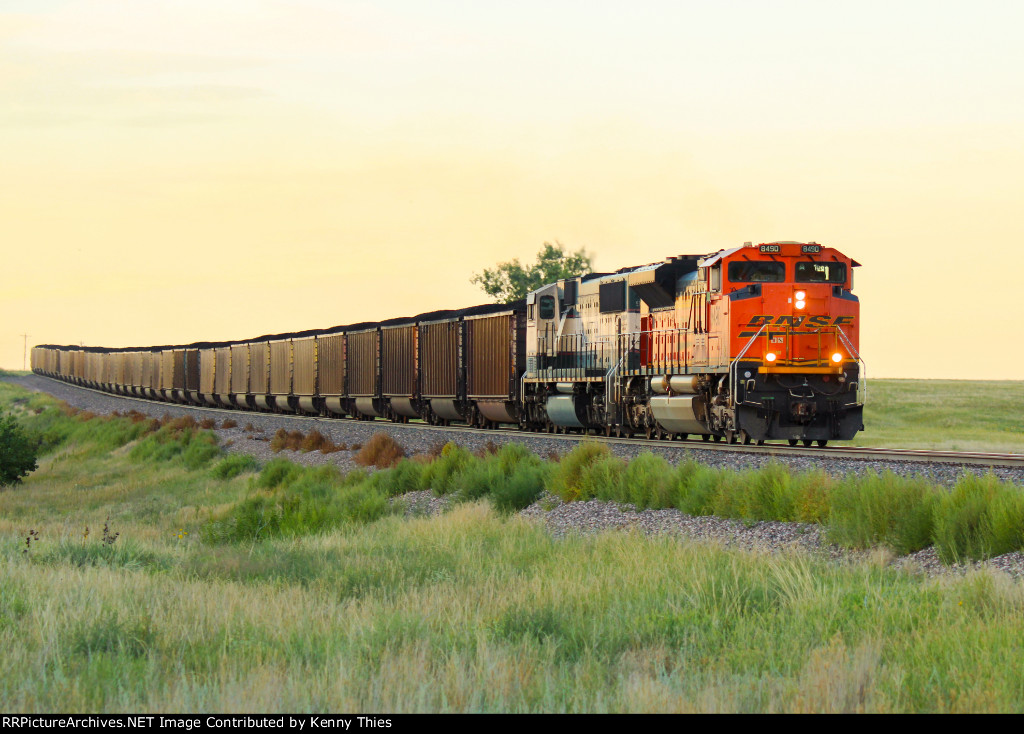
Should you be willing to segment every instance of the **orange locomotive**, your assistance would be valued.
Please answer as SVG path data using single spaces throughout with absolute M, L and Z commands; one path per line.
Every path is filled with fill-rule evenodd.
M 859 302 L 851 292 L 854 261 L 835 250 L 815 243 L 775 242 L 739 247 L 705 256 L 678 256 L 652 265 L 560 281 L 528 295 L 527 362 L 524 384 L 526 423 L 532 428 L 546 426 L 563 429 L 597 428 L 614 435 L 645 433 L 648 437 L 701 435 L 704 440 L 757 441 L 776 439 L 825 445 L 828 440 L 852 438 L 863 426 L 863 369 L 859 353 Z

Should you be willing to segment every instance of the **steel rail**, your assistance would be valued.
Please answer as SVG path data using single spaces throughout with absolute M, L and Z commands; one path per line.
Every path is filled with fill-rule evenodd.
M 47 376 L 32 375 L 80 390 L 91 392 L 104 396 L 156 406 L 206 412 L 236 417 L 248 414 L 260 417 L 302 421 L 332 425 L 377 426 L 416 430 L 431 430 L 461 433 L 531 437 L 576 442 L 586 440 L 634 446 L 720 451 L 783 457 L 807 457 L 825 460 L 834 459 L 874 460 L 998 467 L 1024 467 L 1024 454 L 991 452 L 962 452 L 942 450 L 910 449 L 849 446 L 806 447 L 772 443 L 762 445 L 694 440 L 664 440 L 640 438 L 620 438 L 589 434 L 570 434 L 523 431 L 511 426 L 494 429 L 484 429 L 467 426 L 435 426 L 422 422 L 396 423 L 389 421 L 357 421 L 350 419 L 282 413 L 274 413 L 167 402 L 119 394 L 82 386 Z

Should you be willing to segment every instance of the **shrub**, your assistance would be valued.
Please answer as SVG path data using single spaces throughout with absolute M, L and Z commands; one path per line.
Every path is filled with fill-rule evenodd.
M 243 473 L 255 471 L 259 469 L 259 464 L 253 457 L 246 454 L 233 454 L 220 461 L 211 471 L 211 476 L 218 479 L 228 479 L 233 478 Z
M 223 452 L 217 444 L 217 439 L 213 434 L 206 432 L 195 433 L 182 453 L 182 461 L 186 468 L 194 470 L 203 468 Z
M 270 444 L 270 448 L 276 453 L 286 449 L 296 451 L 300 450 L 305 437 L 301 431 L 297 430 L 290 431 L 280 428 L 275 433 Z
M 373 435 L 369 441 L 362 447 L 354 458 L 355 463 L 364 466 L 373 466 L 380 469 L 393 467 L 401 459 L 406 455 L 404 449 L 387 433 L 380 432 Z
M 546 465 L 539 463 L 520 463 L 509 477 L 491 490 L 491 498 L 494 505 L 497 509 L 506 512 L 513 512 L 523 509 L 536 501 L 544 489 L 549 471 Z
M 272 537 L 292 537 L 326 531 L 346 523 L 364 523 L 371 522 L 395 511 L 386 498 L 363 473 L 355 473 L 343 478 L 335 467 L 322 467 L 311 471 L 292 465 L 294 469 L 286 475 L 291 481 L 280 481 L 271 495 L 261 494 L 250 496 L 206 525 L 203 531 L 205 539 L 214 542 L 254 542 Z
M 256 482 L 257 487 L 270 488 L 274 488 L 282 486 L 286 486 L 298 476 L 301 472 L 301 467 L 286 459 L 273 459 L 266 464 L 262 470 Z
M 580 444 L 561 460 L 557 469 L 550 478 L 549 489 L 566 501 L 572 501 L 580 498 L 585 468 L 602 457 L 610 456 L 611 452 L 605 445 L 589 441 L 585 441 Z
M 583 467 L 579 483 L 578 499 L 583 500 L 596 498 L 605 501 L 626 501 L 627 492 L 624 488 L 624 477 L 628 463 L 609 453 L 599 457 L 591 464 Z
M 26 476 L 37 468 L 37 455 L 39 448 L 39 441 L 30 437 L 13 416 L 0 414 L 0 486 L 6 486 L 18 484 Z
M 660 509 L 672 505 L 672 469 L 664 459 L 649 452 L 644 452 L 627 464 L 621 479 L 623 490 L 628 501 L 640 509 L 653 508 Z
M 478 460 L 465 449 L 453 443 L 447 443 L 443 448 L 439 457 L 426 466 L 421 476 L 421 489 L 431 489 L 435 495 L 440 496 L 450 493 L 457 488 L 456 479 L 471 463 Z
M 936 509 L 934 533 L 935 549 L 944 563 L 951 563 L 988 558 L 1019 549 L 1024 545 L 1024 492 L 1019 488 L 1001 481 L 991 473 L 983 477 L 967 474 L 960 478 L 953 490 L 939 499 Z
M 863 477 L 848 477 L 834 487 L 830 494 L 830 509 L 828 521 L 828 535 L 833 542 L 850 547 L 864 548 L 883 543 L 902 555 L 928 547 L 932 539 L 935 507 L 938 496 L 938 489 L 922 478 L 901 478 L 888 471 L 881 475 L 872 472 Z
M 714 508 L 720 482 L 718 474 L 715 470 L 703 466 L 692 460 L 687 460 L 679 465 L 676 471 L 675 482 L 675 506 L 682 511 L 690 515 L 699 516 L 711 514 Z
M 419 490 L 421 486 L 422 477 L 425 467 L 422 463 L 408 459 L 403 459 L 390 470 L 373 474 L 373 480 L 376 485 L 386 496 L 391 497 L 400 495 Z

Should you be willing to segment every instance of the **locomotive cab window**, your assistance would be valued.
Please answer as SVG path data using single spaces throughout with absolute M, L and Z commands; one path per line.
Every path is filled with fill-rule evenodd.
M 540 319 L 545 320 L 553 319 L 555 317 L 554 304 L 554 296 L 546 295 L 539 298 L 539 315 Z
M 785 263 L 775 261 L 749 261 L 741 260 L 728 263 L 728 277 L 731 282 L 738 283 L 783 282 L 785 278 Z
M 827 262 L 797 262 L 795 273 L 795 281 L 801 282 L 846 283 L 846 267 L 845 263 Z

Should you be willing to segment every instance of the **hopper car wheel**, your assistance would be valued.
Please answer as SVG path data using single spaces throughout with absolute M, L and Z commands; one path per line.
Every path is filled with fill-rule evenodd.
M 687 433 L 680 433 L 679 436 L 680 440 L 685 441 L 689 439 L 689 434 Z
M 613 436 L 615 432 L 612 426 L 608 424 L 605 428 L 604 433 L 605 437 L 611 437 Z
M 646 439 L 651 440 L 653 435 L 654 435 L 654 431 L 653 427 L 649 426 L 647 426 L 645 430 L 645 435 Z
M 765 444 L 765 440 L 763 439 L 759 439 L 756 441 L 756 445 L 760 446 L 764 446 Z
M 702 434 L 701 437 L 702 441 L 707 442 L 711 441 L 711 436 L 708 434 Z
M 829 441 L 820 439 L 817 442 L 818 447 L 826 447 Z
M 721 442 L 722 438 L 722 436 L 718 435 L 714 435 L 712 440 L 716 443 Z
M 789 446 L 793 447 L 797 446 L 799 440 L 795 439 L 788 439 L 788 442 Z
M 744 431 L 740 431 L 740 437 L 743 445 L 750 445 L 752 442 L 752 438 Z
M 804 439 L 803 438 L 802 443 L 804 447 L 811 447 L 813 442 L 812 440 L 808 439 Z

